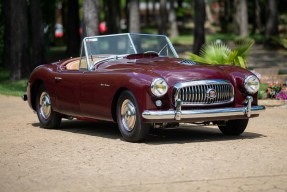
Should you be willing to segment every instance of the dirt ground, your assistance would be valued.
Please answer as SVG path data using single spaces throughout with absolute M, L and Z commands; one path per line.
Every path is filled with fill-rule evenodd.
M 154 130 L 146 142 L 138 144 L 128 143 L 122 140 L 116 125 L 109 123 L 93 123 L 77 121 L 64 121 L 60 129 L 56 130 L 50 130 L 39 128 L 39 124 L 36 116 L 28 106 L 26 102 L 17 97 L 0 96 L 0 192 L 19 191 L 23 192 L 54 191 L 181 191 L 273 191 L 287 191 L 287 107 L 268 108 L 260 117 L 251 120 L 245 133 L 239 137 L 225 137 L 214 127 L 205 127 L 193 126 L 176 129 Z

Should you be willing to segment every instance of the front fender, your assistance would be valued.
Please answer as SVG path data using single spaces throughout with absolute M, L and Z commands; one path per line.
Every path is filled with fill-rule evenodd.
M 41 65 L 39 66 L 33 70 L 28 80 L 27 89 L 28 102 L 30 107 L 34 110 L 36 110 L 35 101 L 36 101 L 37 91 L 39 84 L 44 84 L 45 88 L 46 88 L 50 96 L 52 105 L 55 108 L 57 106 L 57 102 L 55 88 L 55 82 L 53 76 L 53 67 L 55 66 L 49 65 Z

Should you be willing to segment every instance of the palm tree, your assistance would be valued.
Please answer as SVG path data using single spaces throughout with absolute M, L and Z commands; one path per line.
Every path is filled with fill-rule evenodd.
M 190 58 L 195 61 L 197 62 L 209 64 L 219 64 L 234 65 L 239 66 L 243 68 L 247 68 L 246 61 L 246 57 L 247 57 L 250 50 L 250 49 L 254 43 L 254 39 L 244 39 L 236 42 L 236 46 L 233 50 L 225 44 L 222 42 L 218 42 L 220 43 L 214 42 L 208 43 L 203 45 L 200 51 L 200 54 L 198 55 L 191 53 L 190 54 Z

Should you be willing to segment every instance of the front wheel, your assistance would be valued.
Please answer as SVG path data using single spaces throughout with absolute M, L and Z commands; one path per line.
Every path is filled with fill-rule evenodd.
M 42 83 L 39 88 L 38 90 L 36 104 L 36 110 L 39 121 L 42 127 L 45 128 L 51 129 L 59 127 L 59 126 L 61 122 L 61 114 L 58 113 L 53 110 L 51 102 L 50 96 L 47 91 L 44 85 Z
M 230 120 L 226 122 L 226 125 L 220 125 L 218 126 L 221 132 L 225 135 L 233 136 L 237 136 L 241 134 L 245 131 L 246 128 L 248 123 L 248 119 L 238 119 L 236 120 Z
M 134 96 L 130 91 L 123 91 L 118 100 L 117 105 L 116 113 L 118 126 L 121 133 L 121 134 L 126 141 L 133 142 L 139 142 L 145 139 L 149 132 L 150 126 L 149 124 L 142 123 L 139 111 L 138 105 Z

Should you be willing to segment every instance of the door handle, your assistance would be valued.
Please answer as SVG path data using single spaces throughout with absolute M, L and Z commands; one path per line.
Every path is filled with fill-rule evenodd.
M 62 80 L 62 78 L 60 77 L 55 77 L 55 81 L 58 82 Z

